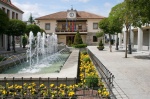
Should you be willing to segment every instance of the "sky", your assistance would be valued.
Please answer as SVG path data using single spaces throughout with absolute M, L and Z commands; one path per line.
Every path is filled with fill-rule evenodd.
M 99 15 L 106 17 L 108 17 L 109 13 L 110 12 L 112 7 L 119 3 L 123 2 L 123 0 L 11 0 L 12 3 L 19 8 L 24 12 L 23 17 L 23 21 L 27 21 L 28 20 L 31 13 L 32 13 L 33 18 L 37 18 L 43 16 L 54 13 L 61 11 L 66 11 L 70 9 L 72 7 L 78 11 L 85 11 Z

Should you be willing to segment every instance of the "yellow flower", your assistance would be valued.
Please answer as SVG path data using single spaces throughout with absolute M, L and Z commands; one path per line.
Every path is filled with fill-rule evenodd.
M 50 84 L 50 87 L 53 88 L 54 86 L 54 84 Z

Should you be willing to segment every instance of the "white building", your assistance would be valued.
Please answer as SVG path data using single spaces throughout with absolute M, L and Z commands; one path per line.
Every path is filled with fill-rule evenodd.
M 140 27 L 142 28 L 136 27 L 138 28 L 131 27 L 130 31 L 130 35 L 131 41 L 132 49 L 136 49 L 138 51 L 149 51 L 150 54 L 150 25 L 146 25 L 144 26 Z M 127 36 L 126 38 L 126 30 L 124 27 L 123 32 L 124 33 L 120 34 L 119 35 L 120 42 L 119 40 L 120 47 L 122 44 L 121 38 L 122 40 L 123 38 L 123 48 L 125 48 Z
M 83 11 L 79 11 L 73 9 L 73 8 L 70 10 L 58 12 L 44 16 L 34 19 L 38 21 L 37 22 L 40 28 L 44 29 L 46 32 L 46 33 L 50 34 L 54 32 L 55 33 L 58 35 L 58 42 L 63 42 L 61 43 L 67 44 L 71 42 L 72 44 L 74 39 L 74 38 L 77 31 L 79 31 L 81 35 L 83 42 L 89 45 L 97 45 L 98 41 L 96 36 L 96 32 L 100 31 L 98 24 L 101 19 L 105 18 L 105 17 L 91 13 Z
M 5 13 L 6 11 L 6 13 L 10 19 L 15 19 L 22 20 L 22 15 L 24 12 L 17 7 L 11 3 L 11 0 L 0 0 L 0 9 L 2 9 Z M 0 35 L 0 49 L 6 49 L 7 51 L 7 42 L 8 38 L 7 40 L 7 35 Z M 12 39 L 10 36 L 11 40 L 12 40 Z M 11 45 L 11 42 L 10 43 Z

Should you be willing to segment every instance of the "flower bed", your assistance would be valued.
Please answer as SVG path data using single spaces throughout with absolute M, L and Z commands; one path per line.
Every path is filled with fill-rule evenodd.
M 97 71 L 96 70 L 96 69 L 91 60 L 89 60 L 90 58 L 88 54 L 84 52 L 81 52 L 80 55 L 80 68 L 79 66 L 80 70 L 79 68 L 80 72 L 80 77 L 81 85 L 83 85 L 87 87 L 93 88 L 97 90 L 99 95 L 102 97 L 106 97 L 105 98 L 109 97 L 109 93 L 106 89 L 103 82 L 102 81 L 99 76 Z
M 101 97 L 105 97 L 105 98 L 109 97 L 109 93 L 106 89 L 103 82 L 102 81 L 98 75 L 98 74 L 95 67 L 90 59 L 89 55 L 85 52 L 81 52 L 80 54 L 80 58 L 79 75 L 79 83 L 70 85 L 62 84 L 56 85 L 52 84 L 46 85 L 42 83 L 43 84 L 36 84 L 35 82 L 27 83 L 23 83 L 22 85 L 16 84 L 11 84 L 7 83 L 4 85 L 6 86 L 0 85 L 0 98 L 17 98 L 15 97 L 24 98 L 35 98 L 39 97 L 46 98 L 57 98 L 55 99 L 62 98 L 60 99 L 64 98 L 66 99 L 67 98 L 71 99 L 73 98 L 77 98 L 77 93 L 81 91 L 77 91 L 79 90 L 84 90 L 88 88 L 90 92 L 95 92 Z

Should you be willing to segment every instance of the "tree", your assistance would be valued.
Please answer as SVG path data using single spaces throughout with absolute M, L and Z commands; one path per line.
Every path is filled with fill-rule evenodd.
M 37 34 L 37 33 L 41 31 L 40 27 L 36 25 L 32 24 L 28 25 L 26 27 L 26 32 L 29 37 L 29 32 L 32 31 L 35 37 Z
M 6 31 L 9 23 L 9 19 L 6 13 L 0 9 L 0 34 L 3 34 L 7 32 L 8 31 Z M 8 43 L 7 50 L 10 51 L 10 46 L 9 39 L 9 35 L 7 35 L 8 39 Z
M 6 13 L 0 9 L 0 34 L 4 34 L 6 32 L 9 21 L 9 19 Z
M 23 35 L 25 31 L 26 25 L 23 21 L 14 19 L 12 19 L 9 21 L 8 30 L 9 31 L 7 31 L 9 35 L 12 35 L 13 39 L 12 43 L 14 52 L 15 52 L 15 43 L 14 36 L 18 36 Z
M 42 33 L 46 31 L 45 30 L 40 28 L 40 32 Z
M 120 13 L 120 9 L 122 5 L 123 4 L 119 4 L 117 5 L 112 8 L 110 14 L 109 12 L 109 17 L 110 27 L 114 27 L 114 31 L 115 31 L 117 36 L 116 45 L 116 50 L 118 50 L 118 33 L 121 33 L 122 31 L 123 25 L 123 21 L 120 20 L 121 12 Z
M 77 31 L 77 32 L 74 39 L 74 45 L 81 44 L 83 44 L 82 38 L 81 37 L 79 31 Z
M 109 37 L 109 42 L 110 52 L 112 52 L 111 38 L 111 34 L 114 34 L 115 32 L 115 28 L 111 26 L 108 18 L 104 18 L 106 19 L 102 19 L 99 23 L 99 28 L 101 28 L 102 29 L 104 33 L 108 33 Z
M 32 23 L 35 22 L 32 16 L 32 14 L 30 14 L 30 16 L 28 20 L 30 23 L 30 24 L 34 24 Z
M 127 36 L 126 43 L 125 58 L 127 58 L 127 40 L 129 39 L 130 41 L 129 27 L 131 26 L 132 22 L 132 14 L 128 8 L 127 5 L 127 3 L 125 1 L 121 3 L 116 5 L 116 6 L 113 7 L 113 10 L 115 11 L 112 11 L 116 13 L 113 15 L 111 15 L 116 17 L 117 15 L 118 22 L 116 19 L 116 23 L 117 22 L 123 23 L 126 29 L 126 38 Z M 129 49 L 131 52 L 131 45 L 129 45 Z
M 148 23 L 149 25 L 150 21 L 150 9 L 149 11 L 150 0 L 125 0 L 127 9 L 129 10 L 127 11 L 130 11 L 132 17 L 131 18 L 132 25 L 135 26 L 142 27 L 140 26 L 144 25 Z

